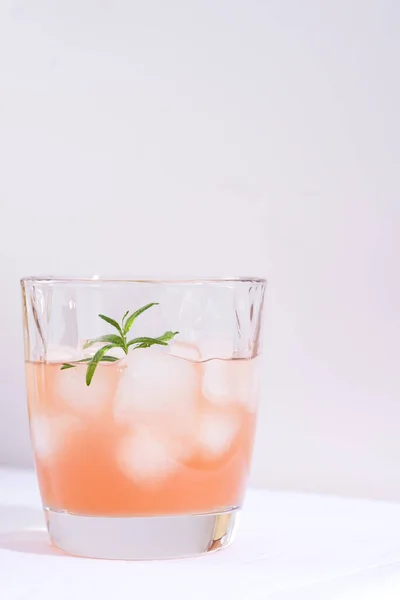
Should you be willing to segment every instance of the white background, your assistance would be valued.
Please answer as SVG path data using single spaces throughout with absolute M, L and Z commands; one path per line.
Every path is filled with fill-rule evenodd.
M 400 499 L 400 286 L 399 282 L 400 42 L 400 3 L 396 0 L 145 0 L 0 0 L 0 318 L 0 461 L 16 465 L 30 464 L 24 389 L 19 276 L 33 273 L 118 274 L 141 275 L 253 274 L 268 276 L 264 388 L 253 473 L 253 484 Z

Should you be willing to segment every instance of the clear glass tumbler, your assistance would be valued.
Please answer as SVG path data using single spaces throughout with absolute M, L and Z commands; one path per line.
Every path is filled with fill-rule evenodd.
M 31 435 L 39 484 L 50 537 L 56 546 L 70 554 L 101 558 L 142 559 L 182 557 L 214 551 L 230 543 L 244 495 L 253 446 L 259 385 L 258 361 L 265 280 L 258 278 L 187 280 L 183 281 L 79 279 L 47 277 L 29 277 L 22 279 L 27 391 Z

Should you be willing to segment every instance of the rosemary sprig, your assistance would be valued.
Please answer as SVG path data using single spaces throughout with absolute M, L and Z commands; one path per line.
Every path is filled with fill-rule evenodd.
M 120 359 L 106 353 L 115 348 L 121 348 L 127 356 L 130 349 L 148 348 L 154 345 L 158 345 L 167 346 L 170 340 L 174 338 L 179 332 L 168 331 L 156 338 L 148 337 L 140 337 L 134 338 L 128 341 L 127 336 L 135 320 L 143 313 L 159 303 L 150 303 L 131 313 L 128 310 L 124 315 L 120 323 L 105 315 L 99 314 L 100 318 L 116 329 L 118 333 L 107 334 L 88 341 L 84 346 L 85 349 L 96 343 L 105 343 L 91 358 L 82 359 L 73 363 L 63 363 L 61 370 L 77 367 L 76 366 L 81 363 L 87 363 L 86 380 L 87 387 L 91 384 L 95 371 L 100 362 L 114 362 Z

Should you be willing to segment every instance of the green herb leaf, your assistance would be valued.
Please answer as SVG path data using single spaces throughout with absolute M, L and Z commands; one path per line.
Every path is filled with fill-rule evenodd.
M 79 364 L 83 363 L 87 363 L 91 361 L 92 361 L 92 357 L 87 358 L 81 359 L 74 364 L 69 363 L 65 363 L 62 365 L 60 370 L 64 370 L 72 368 L 79 366 Z M 115 362 L 121 359 L 118 358 L 113 356 L 108 356 L 106 355 L 101 358 L 101 362 Z
M 86 385 L 89 386 L 91 382 L 96 369 L 99 363 L 104 356 L 106 352 L 115 347 L 111 344 L 108 345 L 104 346 L 97 351 L 88 364 L 86 375 Z
M 123 332 L 120 325 L 119 326 L 118 322 L 111 318 L 105 315 L 101 314 L 97 315 L 103 320 L 105 321 L 117 329 L 121 336 L 123 335 Z
M 115 362 L 119 360 L 121 359 L 111 355 L 110 356 L 106 355 L 102 357 L 100 362 Z M 77 362 L 82 363 L 87 363 L 92 361 L 92 357 L 87 358 L 83 359 Z
M 129 313 L 129 309 L 124 315 L 122 319 L 122 329 L 124 328 L 124 324 L 125 320 Z
M 101 362 L 115 362 L 120 360 L 120 359 L 114 356 L 106 356 L 108 355 L 101 357 Z M 86 359 L 85 360 L 86 362 Z
M 128 333 L 133 323 L 136 319 L 139 316 L 150 308 L 159 304 L 160 303 L 151 303 L 142 307 L 136 311 L 131 314 L 126 320 L 123 331 L 125 335 Z
M 131 340 L 126 344 L 128 348 L 133 345 L 138 344 L 137 348 L 147 348 L 153 345 L 160 345 L 167 346 L 169 341 L 179 333 L 177 332 L 167 331 L 162 335 L 156 338 L 147 337 L 143 337 L 135 338 Z
M 148 348 L 154 345 L 158 345 L 167 346 L 169 341 L 180 332 L 167 331 L 159 337 L 154 338 L 145 336 L 134 338 L 128 342 L 127 335 L 137 317 L 150 308 L 157 305 L 159 303 L 151 303 L 146 305 L 129 315 L 129 310 L 125 313 L 120 324 L 113 319 L 103 314 L 99 314 L 100 318 L 117 329 L 120 335 L 112 334 L 107 334 L 86 342 L 83 348 L 87 348 L 96 343 L 104 343 L 105 345 L 98 350 L 93 357 L 86 358 L 70 363 L 62 363 L 61 370 L 73 368 L 77 366 L 81 363 L 87 363 L 86 378 L 86 385 L 90 385 L 97 367 L 100 362 L 117 362 L 119 359 L 113 356 L 107 355 L 107 352 L 113 348 L 122 348 L 127 355 L 130 347 L 134 349 L 143 348 Z
M 158 337 L 157 339 L 161 341 L 168 342 L 172 339 L 177 335 L 180 333 L 178 331 L 174 332 L 170 331 L 166 331 L 163 335 Z
M 169 345 L 166 342 L 162 341 L 157 338 L 141 337 L 137 338 L 135 338 L 131 340 L 127 343 L 127 347 L 129 347 L 135 344 L 140 344 L 142 348 L 143 347 L 149 347 L 152 345 L 156 344 L 165 346 Z
M 107 334 L 91 340 L 87 341 L 83 347 L 85 349 L 91 346 L 96 343 L 110 343 L 117 346 L 124 348 L 125 344 L 124 339 L 121 338 L 121 337 L 114 334 Z

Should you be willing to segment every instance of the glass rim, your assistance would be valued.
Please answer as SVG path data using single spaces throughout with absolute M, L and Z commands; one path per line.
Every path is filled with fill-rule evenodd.
M 67 276 L 40 275 L 36 276 L 25 276 L 20 279 L 21 286 L 26 283 L 49 284 L 64 284 L 68 283 L 87 284 L 159 284 L 181 284 L 179 285 L 191 284 L 195 285 L 200 284 L 226 284 L 245 283 L 261 285 L 265 285 L 267 281 L 264 277 L 250 276 L 204 277 L 186 278 L 180 278 L 176 279 L 172 278 L 125 278 L 101 277 L 97 275 L 90 277 Z

